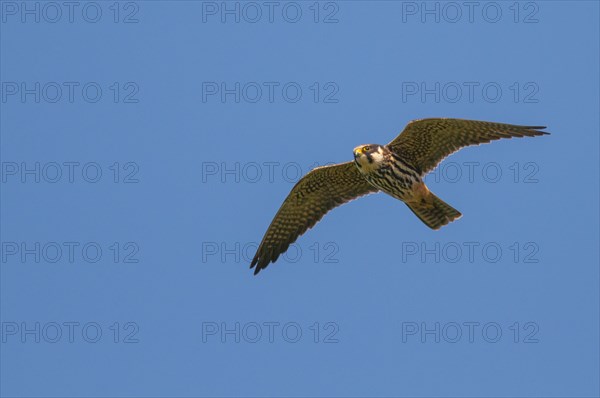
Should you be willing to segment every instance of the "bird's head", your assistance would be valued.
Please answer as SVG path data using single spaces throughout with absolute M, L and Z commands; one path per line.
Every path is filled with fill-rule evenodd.
M 369 171 L 373 169 L 378 168 L 381 163 L 385 160 L 385 154 L 387 150 L 383 146 L 376 144 L 367 144 L 359 146 L 354 149 L 354 158 L 357 165 L 361 170 L 365 171 Z

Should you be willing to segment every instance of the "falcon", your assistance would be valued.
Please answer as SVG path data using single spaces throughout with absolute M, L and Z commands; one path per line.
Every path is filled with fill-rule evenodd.
M 431 171 L 445 158 L 463 147 L 482 144 L 503 138 L 541 136 L 549 133 L 542 131 L 546 126 L 524 126 L 482 121 L 444 118 L 430 118 L 411 121 L 397 137 L 387 145 L 369 144 L 359 146 L 354 149 L 354 161 L 315 168 L 297 182 L 279 209 L 267 230 L 250 265 L 255 275 L 279 258 L 298 237 L 311 228 L 330 210 L 347 202 L 372 193 L 383 192 L 404 202 L 408 207 L 425 225 L 435 230 L 461 217 L 461 213 L 432 193 L 423 181 L 424 176 Z

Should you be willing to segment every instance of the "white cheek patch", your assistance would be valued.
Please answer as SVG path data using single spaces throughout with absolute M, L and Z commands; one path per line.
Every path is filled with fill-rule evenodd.
M 382 153 L 378 151 L 371 154 L 372 159 L 373 157 L 374 165 L 375 163 L 379 164 L 383 162 L 384 161 L 384 157 Z

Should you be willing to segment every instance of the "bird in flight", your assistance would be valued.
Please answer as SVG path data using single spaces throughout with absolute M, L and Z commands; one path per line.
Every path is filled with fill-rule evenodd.
M 369 144 L 354 148 L 354 161 L 315 168 L 298 181 L 281 206 L 267 230 L 250 265 L 256 275 L 270 263 L 276 261 L 298 237 L 311 228 L 330 210 L 356 198 L 381 191 L 404 202 L 423 223 L 435 230 L 461 217 L 461 213 L 432 193 L 422 179 L 445 158 L 465 146 L 476 145 L 504 138 L 546 135 L 545 126 L 526 126 L 471 120 L 444 118 L 430 118 L 411 121 L 397 137 L 387 145 Z

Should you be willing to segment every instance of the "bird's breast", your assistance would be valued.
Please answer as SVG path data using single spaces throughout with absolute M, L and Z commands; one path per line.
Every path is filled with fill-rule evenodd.
M 379 166 L 363 173 L 368 182 L 388 194 L 402 200 L 407 200 L 413 196 L 412 192 L 417 185 L 422 184 L 422 180 L 418 174 L 411 169 L 406 167 L 401 163 L 392 158 L 386 161 L 378 165 Z

